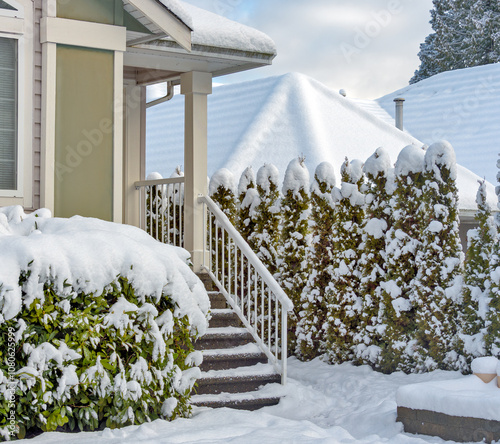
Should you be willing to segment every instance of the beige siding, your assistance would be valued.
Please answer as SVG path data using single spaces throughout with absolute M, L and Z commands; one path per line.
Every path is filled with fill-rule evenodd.
M 42 47 L 40 41 L 40 20 L 42 16 L 42 0 L 34 0 L 34 41 L 34 96 L 33 137 L 33 206 L 35 209 L 40 207 L 40 181 L 41 173 L 40 169 L 41 165 L 41 102 L 42 80 Z

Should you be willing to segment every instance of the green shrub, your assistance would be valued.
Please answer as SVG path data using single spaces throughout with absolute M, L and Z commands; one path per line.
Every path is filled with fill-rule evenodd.
M 3 396 L 0 402 L 0 427 L 6 428 L 10 409 L 8 391 L 11 386 L 9 376 L 16 382 L 15 397 L 15 413 L 18 437 L 22 438 L 27 431 L 53 431 L 62 426 L 66 430 L 94 430 L 105 426 L 113 428 L 152 421 L 158 418 L 173 418 L 190 414 L 189 395 L 200 370 L 192 365 L 200 360 L 194 352 L 188 317 L 176 317 L 176 306 L 167 293 L 159 298 L 138 297 L 127 279 L 119 277 L 100 294 L 74 293 L 70 287 L 61 295 L 50 282 L 43 283 L 43 300 L 37 298 L 14 318 L 0 324 L 0 390 Z M 15 374 L 9 375 L 7 356 L 9 333 L 15 331 Z M 20 286 L 26 283 L 29 271 L 20 278 Z

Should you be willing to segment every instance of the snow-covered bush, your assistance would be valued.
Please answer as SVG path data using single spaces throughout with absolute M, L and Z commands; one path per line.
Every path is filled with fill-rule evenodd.
M 249 238 L 249 242 L 259 258 L 268 269 L 273 276 L 278 272 L 278 252 L 280 236 L 280 203 L 279 180 L 279 171 L 273 164 L 265 164 L 257 171 L 257 187 L 258 197 L 252 193 L 247 197 L 255 211 L 252 211 L 253 231 Z
M 334 203 L 332 193 L 336 180 L 333 166 L 327 162 L 320 163 L 315 171 L 314 179 L 311 185 L 311 227 L 312 243 L 309 256 L 311 271 L 306 285 L 302 293 L 297 330 L 297 342 L 296 355 L 303 359 L 312 359 L 324 353 L 324 336 L 323 325 L 326 319 L 326 309 L 325 292 L 330 283 L 332 274 L 333 248 L 332 229 L 334 213 Z
M 310 265 L 308 257 L 310 205 L 310 191 L 309 174 L 303 158 L 296 158 L 289 163 L 285 175 L 283 186 L 283 198 L 281 204 L 282 224 L 278 279 L 288 296 L 294 304 L 294 313 L 289 321 L 289 350 L 295 350 L 295 331 L 297 320 L 297 314 L 300 309 L 300 300 L 302 292 L 307 282 L 310 270 Z
M 497 212 L 495 222 L 497 231 L 495 238 L 490 265 L 490 275 L 489 310 L 487 316 L 487 332 L 485 337 L 485 341 L 487 349 L 492 355 L 500 358 L 500 212 Z M 500 210 L 500 171 L 497 174 L 497 180 L 499 184 L 496 188 L 496 193 L 498 197 L 498 207 Z M 497 159 L 497 167 L 500 169 L 500 159 Z
M 387 325 L 380 358 L 380 369 L 387 373 L 400 370 L 410 373 L 415 369 L 416 358 L 415 354 L 416 340 L 415 334 L 416 326 L 416 314 L 414 280 L 417 274 L 416 255 L 421 247 L 420 231 L 423 224 L 421 207 L 422 203 L 423 172 L 425 151 L 414 145 L 408 145 L 399 154 L 395 166 L 395 190 L 391 201 L 393 221 L 392 226 L 387 233 L 385 259 L 386 257 L 386 276 L 382 286 L 383 290 L 382 295 Z
M 335 214 L 333 220 L 333 237 L 332 241 L 333 251 L 333 268 L 332 279 L 326 291 L 327 315 L 327 321 L 325 325 L 327 357 L 330 362 L 337 363 L 352 360 L 353 354 L 354 335 L 357 331 L 362 308 L 362 300 L 360 292 L 359 253 L 359 248 L 362 238 L 361 226 L 364 218 L 364 196 L 361 192 L 361 187 L 364 181 L 363 168 L 363 163 L 356 159 L 350 162 L 346 159 L 341 168 L 341 188 L 333 188 L 333 196 L 335 204 Z
M 486 183 L 483 179 L 480 183 L 476 199 L 478 209 L 475 216 L 478 227 L 469 231 L 464 274 L 463 300 L 460 319 L 461 338 L 464 346 L 464 352 L 469 361 L 480 356 L 484 356 L 486 352 L 484 342 L 484 331 L 487 311 L 490 282 L 490 262 L 496 231 L 491 213 L 491 209 L 486 198 Z
M 417 253 L 416 259 L 418 271 L 415 281 L 415 302 L 418 314 L 416 321 L 419 358 L 417 370 L 451 369 L 456 370 L 465 369 L 466 364 L 463 358 L 458 356 L 457 331 L 458 310 L 462 301 L 462 289 L 463 285 L 462 270 L 463 255 L 459 235 L 458 192 L 456 184 L 457 169 L 454 149 L 447 141 L 433 143 L 425 152 L 424 167 L 424 184 L 422 190 L 423 213 L 425 218 L 421 231 L 422 247 Z
M 215 172 L 210 179 L 209 188 L 209 196 L 217 203 L 233 225 L 236 223 L 237 210 L 235 192 L 235 183 L 233 174 L 225 168 L 222 168 Z
M 388 152 L 382 148 L 378 148 L 372 156 L 365 162 L 363 169 L 367 179 L 364 189 L 366 197 L 365 218 L 362 228 L 362 242 L 359 247 L 361 251 L 359 266 L 361 278 L 360 292 L 362 299 L 362 309 L 359 322 L 359 327 L 354 338 L 354 349 L 355 357 L 358 362 L 376 367 L 378 363 L 386 326 L 385 321 L 385 310 L 382 295 L 382 284 L 385 279 L 386 270 L 385 255 L 386 234 L 392 223 L 392 211 L 390 199 L 394 191 L 394 170 Z
M 245 169 L 241 176 L 238 187 L 239 212 L 236 219 L 237 227 L 239 232 L 245 240 L 248 240 L 250 236 L 254 231 L 255 223 L 252 216 L 255 210 L 255 207 L 258 203 L 258 194 L 255 185 L 255 176 L 251 166 Z
M 92 430 L 102 426 L 115 427 L 190 414 L 189 395 L 199 374 L 200 354 L 193 351 L 193 340 L 206 331 L 209 302 L 204 286 L 188 267 L 188 253 L 183 250 L 158 243 L 143 231 L 133 227 L 86 218 L 52 219 L 47 209 L 26 216 L 20 207 L 0 208 L 0 407 L 0 436 L 7 438 L 12 432 L 21 438 L 29 430 L 53 431 L 59 426 L 80 430 Z M 13 415 L 15 419 L 14 430 L 8 422 Z

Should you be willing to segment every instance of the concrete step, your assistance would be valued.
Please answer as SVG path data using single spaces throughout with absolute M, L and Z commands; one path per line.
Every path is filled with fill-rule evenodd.
M 222 408 L 226 407 L 229 408 L 253 411 L 261 408 L 278 404 L 280 400 L 280 396 L 268 396 L 260 395 L 259 392 L 250 392 L 252 393 L 238 394 L 233 394 L 225 393 L 218 395 L 195 395 L 191 397 L 191 404 L 200 407 Z
M 255 365 L 259 363 L 267 363 L 268 361 L 266 356 L 255 343 L 250 343 L 236 348 L 225 349 L 205 350 L 203 353 L 203 362 L 200 368 L 202 371 L 234 369 L 240 367 L 246 367 Z
M 274 368 L 268 364 L 256 364 L 258 365 L 247 367 L 242 367 L 237 369 L 225 370 L 213 370 L 202 373 L 202 377 L 197 382 L 198 386 L 195 392 L 200 395 L 205 394 L 236 393 L 252 392 L 267 384 L 276 383 L 281 383 L 281 376 L 275 372 Z
M 224 327 L 220 328 L 208 328 L 207 333 L 196 341 L 194 345 L 196 350 L 226 349 L 241 346 L 255 341 L 252 336 L 245 328 L 231 327 Z
M 230 327 L 243 327 L 243 326 L 237 314 L 233 310 L 228 308 L 222 309 L 217 309 L 211 308 L 211 318 L 209 322 L 209 328 Z
M 215 291 L 209 291 L 208 294 L 210 299 L 212 311 L 214 309 L 224 309 L 228 308 L 227 304 L 226 299 L 222 293 Z

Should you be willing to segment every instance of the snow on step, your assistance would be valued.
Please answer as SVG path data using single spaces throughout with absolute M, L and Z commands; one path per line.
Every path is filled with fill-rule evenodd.
M 213 335 L 246 335 L 250 332 L 245 328 L 239 327 L 215 327 L 213 328 L 208 328 L 206 331 L 206 336 Z
M 244 367 L 240 367 L 232 369 L 222 370 L 211 370 L 206 372 L 202 372 L 200 380 L 206 379 L 219 378 L 234 378 L 250 376 L 265 376 L 277 374 L 275 368 L 270 364 L 264 364 L 260 363 L 253 366 Z
M 217 349 L 206 350 L 202 351 L 203 356 L 211 356 L 234 355 L 246 355 L 261 354 L 262 352 L 256 343 L 249 343 L 244 345 L 231 348 Z

